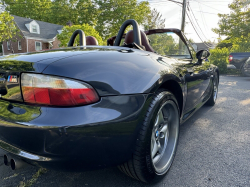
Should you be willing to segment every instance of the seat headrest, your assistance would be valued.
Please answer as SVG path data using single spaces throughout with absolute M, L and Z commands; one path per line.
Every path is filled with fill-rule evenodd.
M 146 35 L 143 31 L 139 31 L 141 32 L 141 42 L 144 47 L 145 47 L 146 51 L 154 52 L 153 48 L 150 46 L 149 41 Z M 128 31 L 125 37 L 124 43 L 125 42 L 127 44 L 133 43 L 134 42 L 133 35 L 133 30 L 129 30 L 131 31 Z
M 98 45 L 98 42 L 96 38 L 92 36 L 87 36 L 86 39 L 86 45 Z

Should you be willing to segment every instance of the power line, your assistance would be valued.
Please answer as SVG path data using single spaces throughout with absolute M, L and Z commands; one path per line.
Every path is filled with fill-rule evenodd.
M 221 12 L 221 10 L 217 9 L 207 5 L 200 2 L 197 2 L 204 5 L 208 7 Z
M 180 6 L 181 6 L 181 3 L 180 2 L 172 1 L 156 1 L 158 2 L 152 1 L 153 2 L 147 1 L 151 4 L 155 4 L 154 5 L 156 4 L 163 5 L 163 2 L 165 4 L 166 2 L 166 4 L 170 3 L 174 3 Z
M 188 17 L 192 26 L 194 29 L 196 33 L 202 42 L 209 48 L 211 48 L 211 46 L 207 43 L 204 41 L 203 40 L 199 34 L 196 28 L 193 23 L 192 18 L 191 20 L 191 15 L 190 17 L 187 11 L 186 14 Z M 160 4 L 164 3 L 162 2 L 166 3 L 166 1 L 158 1 L 154 3 L 155 5 L 155 3 Z M 201 32 L 206 39 L 208 40 L 200 27 L 198 23 L 197 24 L 199 27 L 201 31 Z M 170 2 L 173 2 L 180 6 L 181 7 L 183 7 L 179 4 L 181 3 L 177 3 L 173 1 Z M 191 9 L 190 5 L 187 6 Z M 195 15 L 194 18 L 196 21 Z M 194 16 L 194 13 L 193 14 Z
M 190 19 L 189 14 L 187 14 L 188 18 L 189 18 L 190 22 L 196 33 L 202 42 L 209 48 L 211 48 L 211 46 L 208 46 L 202 39 L 196 29 L 192 21 L 191 22 L 191 17 Z
M 169 2 L 167 1 L 173 2 L 179 4 L 184 4 L 178 1 L 172 0 L 160 1 L 156 1 L 158 2 L 152 1 L 150 2 L 150 0 L 147 1 L 150 3 L 154 3 L 163 2 Z
M 219 2 L 219 3 L 223 3 L 224 2 L 224 3 L 229 3 L 228 0 L 225 1 L 202 1 L 202 3 L 208 3 L 209 2 L 209 3 L 218 3 Z M 190 0 L 190 2 L 198 2 L 197 0 L 192 0 L 192 1 Z M 199 2 L 200 2 L 200 1 Z
M 190 22 L 191 23 L 193 28 L 196 30 L 197 34 L 201 40 L 207 47 L 211 48 L 211 45 L 209 43 L 205 42 L 205 39 L 204 41 L 199 33 L 198 35 L 199 32 L 197 28 L 192 20 L 191 15 L 189 18 L 191 19 Z M 208 40 L 205 36 L 202 31 L 201 32 L 206 39 Z
M 160 2 L 158 3 L 165 2 L 173 2 L 178 4 L 182 4 L 182 2 L 174 0 L 159 0 L 156 2 L 152 0 L 148 0 L 149 3 L 156 3 Z
M 198 5 L 199 7 L 200 13 L 202 20 L 202 22 L 204 26 L 204 28 L 208 30 L 208 25 L 207 27 L 205 16 L 204 16 L 202 8 L 200 4 L 199 3 L 198 1 Z
M 193 16 L 195 21 L 199 28 L 201 32 L 206 39 L 207 41 L 208 39 L 202 30 L 193 12 L 189 4 L 188 7 Z
M 194 10 L 195 12 L 199 12 L 209 14 L 218 15 L 218 13 L 213 13 L 209 12 L 199 11 Z

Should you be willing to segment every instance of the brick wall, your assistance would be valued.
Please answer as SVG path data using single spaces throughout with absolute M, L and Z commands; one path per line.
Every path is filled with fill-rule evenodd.
M 42 44 L 42 50 L 46 48 L 45 47 L 42 41 L 43 40 L 29 39 L 28 40 L 28 52 L 35 52 L 36 51 L 35 44 L 37 42 L 41 42 Z
M 33 52 L 37 51 L 35 49 L 35 45 L 36 41 L 39 42 L 43 43 L 42 44 L 42 50 L 49 50 L 49 43 L 46 43 L 41 40 L 33 39 L 28 39 L 28 44 L 29 52 Z M 56 38 L 54 42 L 52 42 L 53 46 L 52 49 L 57 49 L 60 43 L 60 41 Z
M 56 38 L 54 42 L 53 43 L 53 49 L 58 49 L 61 42 Z
M 26 40 L 23 36 L 23 35 L 19 36 L 16 38 L 12 40 L 14 41 L 9 41 L 10 45 L 10 50 L 7 49 L 7 41 L 4 41 L 3 44 L 3 50 L 5 55 L 14 53 L 23 53 L 27 51 L 26 44 Z M 18 50 L 18 41 L 22 42 L 21 43 L 21 50 Z
M 14 53 L 26 53 L 27 51 L 27 40 L 28 42 L 28 52 L 35 52 L 36 50 L 35 45 L 36 41 L 42 43 L 42 50 L 49 50 L 49 43 L 46 43 L 41 40 L 33 39 L 26 39 L 24 38 L 20 39 L 19 37 L 18 41 L 21 41 L 22 50 L 18 50 L 18 44 L 16 40 L 16 42 L 10 41 L 10 50 L 7 49 L 7 41 L 3 42 L 4 52 L 5 55 L 10 54 L 12 54 L 12 48 L 13 46 Z M 60 41 L 56 38 L 54 42 L 52 42 L 53 46 L 52 49 L 56 49 L 59 48 Z

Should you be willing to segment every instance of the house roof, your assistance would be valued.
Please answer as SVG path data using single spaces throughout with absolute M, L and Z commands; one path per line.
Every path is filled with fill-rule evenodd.
M 192 43 L 196 45 L 199 50 L 204 49 L 208 49 L 208 46 L 203 43 Z
M 203 44 L 205 43 L 194 43 L 192 44 L 196 45 L 198 50 L 207 50 L 210 48 L 208 47 L 209 45 L 212 49 L 214 46 L 214 44 L 209 43 Z
M 44 39 L 52 39 L 58 34 L 58 30 L 62 30 L 63 26 L 61 25 L 53 24 L 41 21 L 35 20 L 36 21 L 39 25 L 40 29 L 40 34 L 32 33 L 30 33 L 26 26 L 24 25 L 29 23 L 33 21 L 34 21 L 33 19 L 26 18 L 13 15 L 12 15 L 14 18 L 14 20 L 17 25 L 21 31 L 24 35 L 24 36 L 29 37 L 39 38 Z

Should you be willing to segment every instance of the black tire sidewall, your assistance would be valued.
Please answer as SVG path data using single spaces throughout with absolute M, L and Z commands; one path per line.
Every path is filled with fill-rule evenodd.
M 241 68 L 240 71 L 241 71 L 241 75 L 244 77 L 246 77 L 245 70 L 244 72 L 244 67 L 246 63 L 244 63 Z
M 219 82 L 218 81 L 218 77 L 217 73 L 215 73 L 214 78 L 214 80 L 212 81 L 216 81 L 216 90 L 217 88 L 216 96 L 216 100 L 214 100 L 214 82 L 213 83 L 213 87 L 212 94 L 214 105 L 216 103 L 218 95 L 218 86 Z
M 217 100 L 218 94 L 218 84 L 219 86 L 218 74 L 216 73 L 215 72 L 212 84 L 212 90 L 211 94 L 209 98 L 205 104 L 206 105 L 210 106 L 214 106 Z M 217 92 L 216 95 L 217 93 L 216 100 L 214 100 L 214 81 L 216 81 Z
M 152 130 L 155 123 L 156 118 L 158 114 L 158 112 L 161 107 L 166 101 L 170 100 L 174 102 L 176 107 L 177 107 L 178 113 L 179 115 L 179 108 L 177 102 L 177 101 L 172 93 L 165 90 L 161 92 L 156 96 L 155 104 L 154 102 L 152 108 L 148 113 L 148 115 L 146 121 L 147 130 L 145 138 L 144 137 L 145 144 L 143 145 L 145 149 L 145 154 L 144 152 L 145 158 L 145 166 L 146 164 L 148 174 L 147 174 L 149 178 L 154 179 L 165 175 L 169 169 L 168 169 L 163 173 L 161 175 L 157 174 L 154 168 L 153 163 L 151 157 L 151 142 Z M 174 156 L 175 156 L 176 149 L 175 147 Z M 170 166 L 171 165 L 174 159 L 173 158 L 171 162 Z M 179 138 L 179 132 L 178 134 L 178 138 Z M 177 141 L 177 146 L 178 144 L 178 140 Z M 179 123 L 180 125 L 180 120 Z

